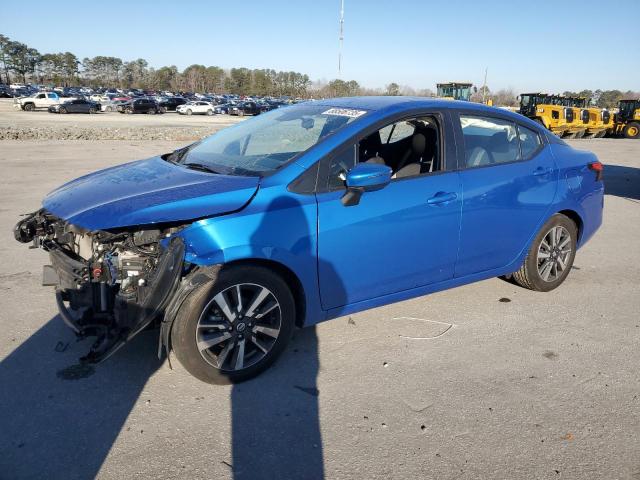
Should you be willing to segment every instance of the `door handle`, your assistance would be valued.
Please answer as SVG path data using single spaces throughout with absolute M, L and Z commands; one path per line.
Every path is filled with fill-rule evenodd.
M 549 174 L 552 170 L 549 168 L 539 167 L 535 169 L 533 173 L 534 176 L 540 176 Z
M 432 197 L 427 200 L 427 204 L 432 205 L 437 205 L 453 201 L 453 200 L 457 199 L 457 194 L 453 192 L 438 192 Z

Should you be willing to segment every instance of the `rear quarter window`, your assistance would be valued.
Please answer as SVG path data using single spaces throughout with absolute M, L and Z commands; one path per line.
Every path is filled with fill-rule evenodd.
M 518 133 L 518 137 L 520 142 L 521 154 L 524 161 L 531 158 L 542 148 L 542 142 L 539 134 L 535 131 L 521 125 L 517 125 Z

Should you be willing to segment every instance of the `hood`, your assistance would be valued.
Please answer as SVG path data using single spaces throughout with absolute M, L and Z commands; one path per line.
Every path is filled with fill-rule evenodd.
M 258 188 L 260 177 L 220 175 L 192 170 L 168 162 L 159 157 L 138 161 L 95 172 L 72 181 L 49 193 L 43 201 L 44 209 L 74 225 L 90 230 L 97 230 L 158 223 L 186 221 L 227 213 L 240 209 L 250 201 Z

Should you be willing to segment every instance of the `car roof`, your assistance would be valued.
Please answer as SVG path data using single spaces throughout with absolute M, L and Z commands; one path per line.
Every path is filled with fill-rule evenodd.
M 498 115 L 510 118 L 517 121 L 531 125 L 536 123 L 520 114 L 508 110 L 473 102 L 421 97 L 399 96 L 362 96 L 360 97 L 346 97 L 327 99 L 312 102 L 312 104 L 338 108 L 359 109 L 371 112 L 381 112 L 387 110 L 392 110 L 396 112 L 408 111 L 420 108 L 431 108 L 475 111 L 480 114 L 484 113 L 490 115 Z

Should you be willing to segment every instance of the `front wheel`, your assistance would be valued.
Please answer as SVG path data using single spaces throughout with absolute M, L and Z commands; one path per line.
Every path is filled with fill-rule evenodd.
M 210 282 L 203 285 L 186 299 L 177 314 L 171 333 L 172 347 L 182 365 L 195 377 L 207 383 L 218 384 L 237 383 L 254 377 L 270 366 L 283 351 L 290 339 L 294 329 L 296 312 L 292 294 L 282 278 L 270 270 L 261 267 L 239 266 L 235 267 L 223 267 Z
M 640 123 L 632 122 L 625 126 L 623 133 L 626 138 L 636 139 L 640 138 Z
M 68 113 L 67 112 L 67 111 L 65 107 L 60 107 L 59 109 L 59 113 L 64 114 Z
M 546 292 L 557 288 L 567 277 L 574 261 L 577 243 L 577 227 L 571 219 L 561 214 L 556 214 L 547 221 L 533 241 L 527 256 L 521 268 L 513 274 L 513 278 L 520 286 L 533 290 Z
M 206 113 L 208 116 L 212 116 L 214 114 L 213 110 L 209 109 L 209 111 L 208 109 Z
M 191 109 L 187 109 L 186 112 L 187 115 L 192 115 L 192 111 Z

